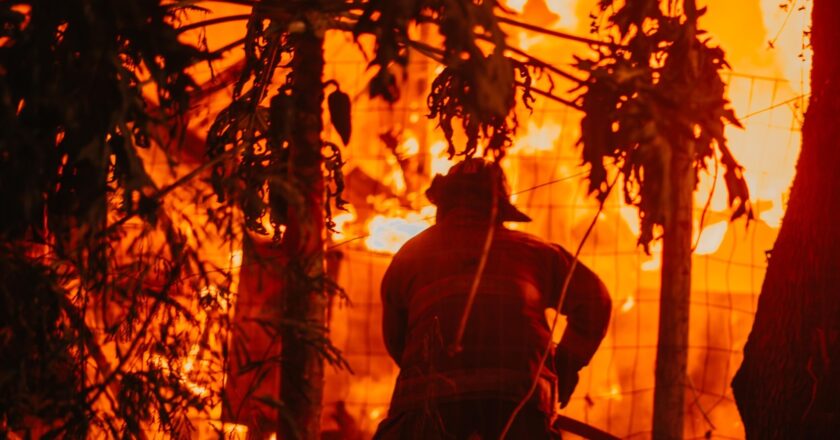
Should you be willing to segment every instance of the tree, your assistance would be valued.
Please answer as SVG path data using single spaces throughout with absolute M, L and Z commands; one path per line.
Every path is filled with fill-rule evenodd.
M 229 245 L 237 240 L 240 216 L 247 231 L 272 237 L 285 255 L 280 262 L 286 271 L 284 316 L 264 327 L 284 337 L 282 399 L 265 399 L 288 416 L 281 429 L 289 437 L 317 438 L 323 361 L 344 365 L 339 353 L 330 345 L 324 315 L 327 294 L 339 292 L 323 271 L 323 237 L 333 209 L 341 207 L 341 149 L 321 139 L 321 113 L 326 87 L 336 87 L 327 100 L 333 125 L 345 140 L 350 136 L 349 100 L 336 83 L 323 83 L 322 37 L 330 29 L 375 37 L 370 94 L 392 102 L 400 97 L 396 79 L 412 48 L 446 66 L 433 83 L 428 106 L 449 140 L 450 155 L 473 156 L 482 142 L 486 154 L 500 160 L 518 124 L 513 109 L 517 102 L 531 103 L 532 92 L 585 110 L 584 159 L 592 165 L 592 190 L 606 196 L 605 158 L 620 161 L 630 193 L 637 186 L 647 244 L 655 225 L 667 224 L 669 199 L 656 188 L 668 188 L 670 151 L 692 143 L 695 155 L 687 154 L 696 171 L 717 145 L 729 173 L 735 200 L 744 200 L 736 163 L 727 155 L 722 136 L 723 119 L 735 120 L 726 110 L 717 73 L 723 55 L 696 42 L 692 27 L 661 13 L 653 0 L 630 2 L 615 16 L 622 44 L 605 43 L 545 30 L 497 15 L 500 7 L 494 0 L 244 1 L 253 6 L 243 39 L 246 55 L 231 104 L 216 118 L 208 136 L 207 159 L 193 170 L 158 189 L 143 159 L 143 149 L 152 146 L 175 158 L 194 85 L 186 71 L 195 63 L 216 56 L 179 42 L 176 26 L 183 11 L 196 8 L 193 2 L 79 0 L 60 4 L 34 0 L 3 4 L 0 40 L 0 200 L 10 211 L 0 220 L 2 315 L 3 352 L 15 354 L 3 360 L 3 429 L 27 434 L 142 436 L 145 428 L 156 423 L 173 437 L 189 427 L 187 415 L 213 405 L 216 394 L 196 393 L 180 367 L 189 346 L 206 347 L 208 335 L 226 331 L 230 276 L 226 268 L 202 258 L 201 242 L 211 235 Z M 601 47 L 598 61 L 579 65 L 592 74 L 586 82 L 506 44 L 500 22 Z M 577 105 L 531 86 L 531 71 L 535 69 L 586 84 L 587 90 Z M 410 38 L 408 24 L 433 26 L 445 42 L 440 49 Z M 679 45 L 689 45 L 701 63 L 688 69 Z M 216 199 L 210 198 L 195 180 L 208 174 Z M 646 17 L 658 20 L 660 27 L 650 33 L 638 31 Z M 673 46 L 676 62 L 650 63 Z M 461 149 L 453 141 L 458 122 L 468 141 Z M 677 109 L 684 120 L 663 118 Z M 208 355 L 225 363 L 226 351 Z M 307 385 L 299 395 L 294 386 Z
M 232 247 L 240 212 L 246 228 L 258 234 L 270 233 L 260 221 L 268 216 L 275 237 L 286 253 L 289 282 L 285 318 L 268 326 L 286 336 L 287 383 L 299 384 L 304 377 L 312 390 L 286 402 L 304 437 L 316 438 L 322 358 L 341 365 L 341 357 L 330 345 L 323 320 L 324 292 L 335 288 L 323 275 L 323 235 L 332 207 L 341 205 L 340 149 L 319 139 L 323 91 L 320 40 L 329 28 L 377 37 L 371 94 L 392 101 L 398 99 L 394 69 L 407 63 L 409 46 L 447 64 L 436 84 L 432 110 L 445 129 L 453 154 L 474 155 L 479 137 L 489 139 L 488 149 L 499 157 L 517 123 L 511 112 L 521 88 L 529 100 L 530 76 L 521 60 L 544 66 L 517 51 L 520 61 L 507 57 L 494 1 L 253 2 L 244 43 L 247 56 L 230 107 L 219 116 L 210 133 L 207 161 L 159 189 L 143 159 L 145 147 L 163 151 L 174 166 L 191 96 L 198 91 L 187 72 L 191 65 L 217 56 L 179 42 L 179 32 L 210 24 L 194 23 L 175 29 L 184 11 L 201 9 L 192 2 L 131 1 L 114 5 L 104 1 L 46 2 L 35 0 L 3 4 L 0 64 L 2 201 L 9 210 L 0 222 L 4 336 L 3 385 L 3 430 L 83 436 L 103 431 L 115 437 L 138 436 L 155 423 L 174 436 L 189 427 L 188 412 L 207 408 L 217 395 L 196 393 L 180 368 L 190 346 L 206 349 L 208 335 L 225 330 L 230 278 L 228 270 L 201 257 L 201 243 L 210 235 Z M 439 28 L 445 42 L 443 51 L 409 39 L 406 23 L 427 23 Z M 337 89 L 328 98 L 333 124 L 345 139 L 349 136 L 349 99 Z M 465 151 L 454 148 L 452 119 L 460 119 L 469 140 Z M 218 203 L 209 199 L 195 179 L 209 171 Z M 291 59 L 285 83 L 271 91 L 279 65 Z M 208 355 L 224 364 L 226 351 Z M 239 15 L 212 21 L 242 20 Z M 480 41 L 493 52 L 485 57 Z
M 212 329 L 219 301 L 225 301 L 225 278 L 208 275 L 216 269 L 199 255 L 198 241 L 210 230 L 162 199 L 182 189 L 179 183 L 158 189 L 143 162 L 143 151 L 154 143 L 173 155 L 180 135 L 194 84 L 186 69 L 213 56 L 179 41 L 175 25 L 184 8 L 151 0 L 129 0 L 117 6 L 103 0 L 60 2 L 34 0 L 5 2 L 0 7 L 0 200 L 5 210 L 0 222 L 0 415 L 2 436 L 11 431 L 30 437 L 142 436 L 144 427 L 153 422 L 172 435 L 189 426 L 187 413 L 208 407 L 211 397 L 196 394 L 175 370 L 201 332 Z M 200 328 L 196 315 L 205 310 L 211 327 Z
M 837 336 L 840 325 L 840 298 L 837 291 L 840 280 L 838 273 L 840 238 L 837 221 L 840 216 L 840 181 L 837 176 L 840 165 L 840 129 L 836 120 L 840 105 L 840 59 L 835 55 L 840 39 L 840 4 L 824 0 L 814 0 L 810 38 L 813 55 L 811 78 L 811 94 L 802 130 L 802 147 L 786 211 L 778 237 L 771 252 L 754 323 L 744 350 L 744 359 L 732 383 L 733 392 L 748 438 L 831 438 L 840 430 L 840 403 L 836 396 L 840 386 L 840 340 Z
M 521 100 L 530 103 L 531 78 L 526 65 L 507 56 L 505 40 L 495 13 L 496 2 L 412 1 L 329 2 L 268 2 L 256 4 L 248 21 L 245 68 L 235 87 L 233 103 L 217 117 L 208 137 L 209 155 L 214 167 L 212 181 L 220 200 L 243 210 L 246 229 L 256 234 L 271 235 L 285 254 L 281 262 L 285 267 L 282 316 L 267 330 L 282 335 L 280 400 L 266 399 L 283 410 L 279 431 L 284 438 L 318 438 L 324 359 L 340 367 L 346 364 L 329 342 L 326 319 L 327 295 L 338 291 L 324 273 L 324 227 L 331 225 L 330 213 L 343 204 L 340 148 L 321 139 L 321 114 L 325 87 L 337 87 L 328 98 L 331 121 L 346 144 L 350 134 L 350 101 L 334 80 L 323 83 L 322 40 L 326 31 L 335 30 L 374 35 L 376 42 L 372 67 L 377 70 L 369 86 L 371 95 L 393 103 L 400 98 L 394 71 L 407 65 L 409 47 L 434 58 L 447 66 L 433 84 L 430 100 L 431 117 L 437 117 L 450 144 L 449 155 L 473 156 L 481 138 L 487 139 L 486 152 L 500 159 L 518 122 L 513 113 L 519 87 L 524 90 Z M 411 39 L 407 29 L 410 23 L 436 25 L 445 41 L 441 50 Z M 276 69 L 289 58 L 284 81 L 275 94 L 270 93 Z M 463 149 L 455 147 L 453 120 L 459 119 L 468 142 Z M 486 42 L 492 52 L 485 56 L 479 41 Z M 268 218 L 272 231 L 262 222 Z
M 730 206 L 734 206 L 733 219 L 743 215 L 752 217 L 747 187 L 738 164 L 729 151 L 724 134 L 724 123 L 741 126 L 728 104 L 720 71 L 727 67 L 723 50 L 702 39 L 696 23 L 706 10 L 697 8 L 695 1 L 663 2 L 656 0 L 628 0 L 609 15 L 609 23 L 618 44 L 602 45 L 596 61 L 578 60 L 578 67 L 590 74 L 580 104 L 586 115 L 582 120 L 583 160 L 590 165 L 590 190 L 604 201 L 619 176 L 623 177 L 625 203 L 638 206 L 642 227 L 639 243 L 647 250 L 657 231 L 662 230 L 663 257 L 654 399 L 653 439 L 677 439 L 683 436 L 684 395 L 686 391 L 692 242 L 693 196 L 699 171 L 707 168 L 709 162 L 720 161 L 724 167 Z M 615 165 L 618 171 L 615 182 L 609 183 L 607 165 Z M 612 0 L 601 0 L 601 12 L 613 7 Z

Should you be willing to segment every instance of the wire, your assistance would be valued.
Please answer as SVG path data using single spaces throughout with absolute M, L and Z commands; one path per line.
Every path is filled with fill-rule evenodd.
M 603 210 L 608 196 L 619 179 L 622 173 L 618 172 L 613 181 L 609 186 L 600 201 L 598 210 L 576 249 L 572 263 L 565 277 L 561 292 L 555 308 L 557 312 L 554 317 L 549 334 L 553 335 L 556 328 L 559 322 L 560 311 L 565 300 L 574 270 L 576 269 L 582 249 L 594 228 Z M 530 389 L 520 401 L 508 419 L 500 435 L 499 440 L 504 440 L 518 414 L 533 395 L 537 387 L 539 380 L 554 341 L 549 337 L 547 343 L 540 360 L 538 369 L 534 375 Z
M 810 93 L 805 93 L 781 102 L 779 102 L 759 110 L 750 113 L 738 119 L 742 121 L 757 115 L 774 109 L 800 100 L 806 97 L 810 96 Z
M 557 183 L 573 179 L 573 178 L 582 176 L 587 174 L 589 171 L 581 171 L 581 172 L 570 175 L 543 183 L 533 186 L 513 193 L 510 195 L 516 195 L 524 193 L 547 186 Z
M 587 174 L 589 171 L 583 171 L 570 175 L 549 181 L 512 193 L 511 195 L 517 195 L 532 191 L 551 185 L 576 178 Z M 345 245 L 368 237 L 371 235 L 369 233 L 364 235 L 356 236 L 327 247 L 327 250 L 331 250 Z M 436 216 L 427 216 L 422 218 L 422 220 L 432 220 Z
M 712 200 L 716 190 L 718 175 L 719 177 L 719 161 L 715 155 L 714 160 L 715 170 L 713 178 L 712 186 L 700 217 L 698 229 L 698 234 L 696 240 L 691 249 L 691 253 L 694 253 L 699 245 L 704 229 L 706 217 L 711 205 Z
M 782 24 L 776 33 L 773 39 L 767 42 L 771 49 L 775 48 L 775 45 L 781 35 L 781 34 L 787 25 L 790 18 L 792 14 L 796 7 L 798 0 L 788 0 L 787 4 L 784 3 L 779 6 L 787 9 L 787 13 Z

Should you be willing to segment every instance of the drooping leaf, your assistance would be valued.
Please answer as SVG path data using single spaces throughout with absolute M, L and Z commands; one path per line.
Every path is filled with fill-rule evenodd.
M 654 229 L 663 225 L 668 211 L 670 185 L 667 160 L 675 154 L 684 154 L 689 147 L 695 175 L 705 169 L 707 161 L 720 159 L 726 171 L 725 177 L 734 218 L 744 215 L 751 219 L 748 190 L 739 166 L 729 154 L 724 128 L 725 124 L 741 127 L 725 96 L 726 90 L 720 71 L 728 67 L 722 49 L 712 46 L 697 28 L 697 19 L 704 11 L 688 7 L 674 17 L 663 11 L 664 2 L 657 0 L 638 0 L 622 2 L 602 0 L 599 4 L 613 32 L 617 33 L 623 45 L 603 48 L 591 60 L 577 60 L 576 67 L 590 75 L 579 98 L 585 114 L 581 122 L 581 139 L 584 163 L 590 164 L 590 191 L 602 197 L 606 187 L 607 165 L 613 162 L 624 180 L 624 199 L 638 208 L 641 225 L 639 243 L 647 250 L 650 241 L 655 238 Z
M 345 146 L 349 143 L 352 129 L 351 114 L 351 105 L 350 96 L 338 89 L 329 94 L 327 101 L 330 114 L 330 119 L 333 126 L 339 134 Z

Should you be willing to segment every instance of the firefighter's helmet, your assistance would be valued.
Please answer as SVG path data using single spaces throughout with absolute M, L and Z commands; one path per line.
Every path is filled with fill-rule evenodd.
M 531 218 L 516 208 L 510 201 L 510 194 L 505 175 L 498 163 L 479 158 L 469 158 L 455 165 L 444 175 L 436 175 L 426 193 L 427 198 L 443 212 L 459 206 L 470 206 L 482 209 L 488 209 L 492 202 L 492 197 L 495 191 L 498 205 L 498 221 L 530 222 Z

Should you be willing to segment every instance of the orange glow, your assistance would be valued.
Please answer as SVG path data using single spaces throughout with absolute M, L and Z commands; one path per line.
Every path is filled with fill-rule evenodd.
M 619 401 L 622 400 L 622 392 L 621 388 L 618 384 L 614 384 L 610 386 L 609 393 L 609 397 L 610 399 Z
M 632 296 L 628 296 L 622 305 L 620 309 L 621 312 L 624 313 L 631 311 L 636 304 L 634 296 L 630 295 Z
M 240 424 L 226 423 L 210 422 L 211 426 L 214 431 L 222 431 L 225 440 L 246 440 L 248 437 L 248 427 Z
M 508 8 L 518 13 L 522 13 L 526 4 L 528 0 L 505 0 L 504 5 Z
M 726 367 L 708 371 L 715 385 L 707 384 L 701 405 L 721 401 L 709 415 L 717 428 L 712 434 L 740 438 L 744 436 L 728 386 L 752 320 L 701 304 L 704 295 L 716 304 L 734 304 L 751 311 L 763 276 L 763 250 L 770 247 L 780 223 L 799 148 L 799 126 L 804 108 L 797 99 L 786 105 L 777 104 L 808 92 L 801 79 L 807 77 L 810 62 L 797 59 L 808 12 L 794 11 L 784 27 L 785 12 L 779 10 L 778 1 L 760 0 L 733 2 L 710 0 L 702 24 L 725 50 L 736 74 L 723 73 L 736 114 L 744 118 L 745 130 L 727 127 L 726 132 L 733 153 L 743 167 L 760 220 L 747 229 L 742 221 L 730 226 L 723 172 L 713 182 L 714 167 L 701 174 L 695 201 L 694 242 L 696 246 L 693 277 L 692 346 L 726 348 Z M 616 193 L 607 202 L 595 232 L 583 250 L 581 260 L 602 276 L 614 299 L 613 327 L 589 367 L 582 371 L 579 389 L 564 413 L 624 436 L 648 431 L 652 395 L 643 390 L 652 388 L 654 351 L 628 348 L 656 346 L 659 279 L 662 265 L 662 242 L 652 242 L 649 257 L 635 246 L 641 228 L 637 210 Z M 503 163 L 517 205 L 535 218 L 534 223 L 514 226 L 574 249 L 598 205 L 586 195 L 586 180 L 580 176 L 580 152 L 574 144 L 579 139 L 579 113 L 537 99 L 534 112 L 519 112 L 520 128 Z M 412 190 L 401 184 L 399 168 L 392 163 L 384 173 L 371 171 L 395 194 L 405 194 L 411 208 L 402 200 L 376 204 L 375 215 L 347 223 L 370 235 L 353 250 L 377 257 L 348 259 L 349 273 L 342 280 L 351 296 L 377 295 L 378 274 L 388 263 L 387 255 L 396 252 L 402 243 L 434 222 L 422 191 L 435 174 L 444 174 L 455 163 L 446 156 L 447 145 L 429 122 L 424 137 L 413 107 L 403 115 L 412 125 L 397 150 L 400 157 L 423 157 L 427 160 L 425 180 Z M 559 17 L 538 17 L 532 11 L 539 1 L 507 0 L 504 4 L 524 21 L 542 19 L 555 22 L 539 24 L 586 36 L 594 3 L 575 0 L 545 0 L 546 11 Z M 372 402 L 372 406 L 358 406 L 359 420 L 380 419 L 379 405 L 388 403 L 396 370 L 392 367 L 387 373 L 371 373 L 354 377 L 337 375 L 342 398 Z M 505 27 L 512 43 L 564 68 L 571 59 L 556 54 L 585 53 L 586 49 L 546 36 Z M 347 311 L 333 319 L 336 337 L 344 338 L 361 319 L 377 327 L 378 316 L 362 318 L 360 312 Z M 690 367 L 702 370 L 712 355 L 698 349 L 691 354 Z M 701 419 L 686 437 L 703 435 L 709 428 Z M 393 365 L 385 356 L 375 358 L 375 369 Z M 700 216 L 714 185 L 714 191 L 700 231 Z M 561 318 L 552 340 L 559 341 L 566 322 Z M 732 332 L 732 340 L 705 339 Z M 570 88 L 559 84 L 554 92 L 561 96 Z M 373 270 L 374 275 L 360 279 L 360 270 Z M 546 318 L 550 324 L 556 314 L 548 309 Z M 707 332 L 706 325 L 729 330 Z M 777 32 L 775 49 L 766 48 Z M 442 70 L 439 66 L 427 69 L 434 76 Z M 364 349 L 382 342 L 370 339 Z M 548 88 L 547 82 L 537 79 L 537 86 Z M 347 349 L 361 349 L 347 341 Z
M 546 5 L 551 12 L 559 16 L 558 25 L 563 28 L 568 29 L 573 29 L 577 28 L 579 21 L 576 10 L 579 0 L 546 0 Z
M 347 212 L 342 212 L 338 214 L 333 216 L 333 221 L 335 224 L 335 231 L 332 236 L 333 240 L 339 241 L 347 239 L 348 237 L 345 232 L 349 224 L 353 223 L 356 219 L 356 215 L 351 206 Z
M 653 242 L 650 246 L 650 253 L 651 255 L 649 259 L 641 264 L 641 270 L 649 272 L 658 271 L 661 269 L 662 261 L 662 244 L 661 239 Z
M 545 37 L 540 35 L 532 36 L 525 32 L 521 32 L 518 36 L 518 41 L 517 48 L 524 50 L 530 50 L 532 47 L 545 41 Z
M 409 212 L 403 216 L 388 217 L 384 215 L 378 215 L 373 217 L 367 226 L 369 235 L 365 241 L 366 247 L 373 251 L 394 254 L 407 241 L 430 226 L 434 217 L 434 206 L 427 206 L 419 212 Z
M 710 255 L 715 253 L 720 247 L 730 224 L 726 221 L 722 221 L 711 225 L 705 226 L 702 231 L 698 231 L 698 226 L 695 226 L 695 235 L 694 242 L 696 243 L 695 254 L 698 255 Z
M 447 153 L 447 145 L 445 141 L 437 141 L 431 145 L 430 149 L 431 157 L 431 169 L 432 175 L 439 174 L 443 175 L 458 161 L 449 159 Z
M 413 136 L 409 136 L 402 144 L 399 153 L 402 156 L 414 156 L 418 154 L 420 150 L 419 142 L 417 138 Z
M 520 134 L 514 142 L 514 146 L 509 150 L 509 154 L 516 155 L 516 154 L 531 155 L 537 154 L 541 152 L 553 152 L 562 131 L 562 127 L 558 124 L 552 121 L 546 121 L 541 125 L 537 125 L 533 120 L 529 120 L 525 130 L 520 129 Z
M 328 68 L 325 79 L 336 79 L 354 98 L 354 140 L 342 151 L 349 164 L 361 167 L 394 195 L 367 194 L 370 207 L 354 207 L 348 212 L 336 212 L 333 240 L 345 254 L 338 280 L 359 307 L 334 309 L 331 327 L 336 345 L 350 355 L 356 376 L 328 370 L 325 401 L 357 402 L 348 408 L 367 433 L 385 417 L 396 371 L 373 330 L 361 337 L 358 328 L 378 328 L 379 316 L 366 308 L 369 303 L 377 307 L 379 278 L 392 255 L 408 240 L 434 223 L 435 208 L 421 194 L 435 174 L 445 174 L 460 158 L 448 159 L 446 143 L 433 123 L 425 119 L 422 103 L 401 103 L 389 109 L 366 100 L 365 82 L 370 73 L 351 40 L 329 32 L 325 44 Z M 726 51 L 736 74 L 729 79 L 729 94 L 737 114 L 745 119 L 746 130 L 726 127 L 734 155 L 742 164 L 761 221 L 748 229 L 741 223 L 730 225 L 722 171 L 714 184 L 712 170 L 701 174 L 694 206 L 704 207 L 712 187 L 716 188 L 701 232 L 699 208 L 695 216 L 695 290 L 740 301 L 737 306 L 750 311 L 763 277 L 763 250 L 773 241 L 781 221 L 799 147 L 799 127 L 805 99 L 768 109 L 779 103 L 808 93 L 809 56 L 798 57 L 810 10 L 792 12 L 788 20 L 776 0 L 749 0 L 741 2 L 710 0 L 702 3 L 710 9 L 702 24 Z M 655 345 L 659 278 L 662 262 L 662 241 L 653 242 L 648 257 L 635 246 L 641 228 L 637 211 L 615 194 L 608 200 L 595 232 L 583 250 L 581 260 L 603 277 L 614 299 L 613 327 L 590 366 L 582 371 L 581 384 L 565 414 L 602 427 L 611 426 L 617 436 L 629 435 L 624 425 L 644 433 L 649 421 L 627 421 L 631 414 L 642 420 L 651 403 L 641 390 L 651 387 L 653 354 L 650 350 L 621 351 L 612 347 L 649 347 Z M 574 250 L 582 237 L 583 225 L 594 215 L 598 203 L 587 197 L 577 142 L 580 113 L 538 99 L 533 114 L 522 110 L 513 146 L 502 162 L 517 205 L 535 218 L 533 223 L 514 226 Z M 707 321 L 725 328 L 734 340 L 724 340 L 728 363 L 734 366 L 751 324 L 751 316 L 723 317 L 699 304 L 692 312 L 692 337 L 705 338 Z M 518 31 L 510 33 L 512 43 L 566 69 L 573 52 L 585 56 L 586 48 L 539 34 Z M 560 17 L 549 27 L 586 36 L 593 2 L 574 0 L 545 0 L 547 10 Z M 744 436 L 727 388 L 733 369 L 710 373 L 723 377 L 714 392 L 725 396 L 712 414 L 719 434 L 736 438 Z M 219 243 L 205 243 L 205 247 L 218 254 L 219 266 L 234 268 L 234 292 L 242 259 L 241 242 L 232 249 L 211 249 Z M 188 381 L 209 367 L 193 348 L 178 366 L 169 366 Z M 241 22 L 206 33 L 213 49 L 239 37 L 245 26 Z M 376 139 L 385 128 L 401 129 L 395 156 Z M 403 175 L 403 161 L 423 161 L 422 176 Z M 198 394 L 223 382 L 217 372 L 214 382 L 186 382 Z M 214 115 L 230 98 L 223 93 L 207 104 L 207 112 Z M 223 424 L 224 432 L 244 439 L 248 432 L 244 425 Z M 529 9 L 529 0 L 506 0 L 505 5 L 518 14 Z M 162 183 L 172 179 L 162 162 L 155 177 Z M 241 9 L 219 5 L 219 15 L 242 13 Z M 219 61 L 225 67 L 241 57 L 241 50 Z M 566 320 L 561 319 L 552 339 L 559 342 Z M 423 72 L 431 78 L 443 69 L 432 64 Z M 208 69 L 196 73 L 200 81 L 211 77 Z M 695 339 L 692 346 L 711 346 L 705 339 Z M 567 88 L 558 84 L 555 93 L 562 97 Z M 549 309 L 545 318 L 552 323 L 555 313 Z M 219 419 L 222 410 L 216 408 L 211 415 Z M 741 7 L 756 14 L 737 14 Z M 767 49 L 767 42 L 774 39 L 774 49 Z M 692 367 L 705 365 L 692 358 Z M 236 304 L 223 305 L 230 312 Z

